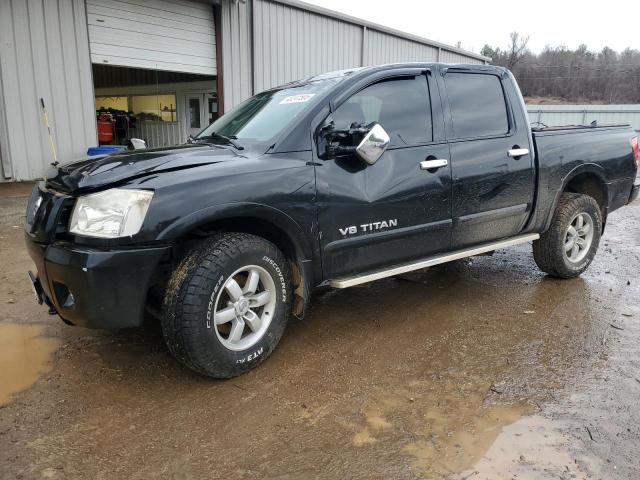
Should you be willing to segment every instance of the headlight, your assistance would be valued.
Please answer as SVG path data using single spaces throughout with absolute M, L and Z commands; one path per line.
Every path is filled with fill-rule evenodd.
M 70 227 L 70 232 L 85 236 L 104 238 L 114 238 L 130 236 L 139 232 L 147 212 L 150 203 L 154 192 L 143 190 L 135 190 L 115 188 L 98 193 L 82 196 L 77 199 L 71 218 Z

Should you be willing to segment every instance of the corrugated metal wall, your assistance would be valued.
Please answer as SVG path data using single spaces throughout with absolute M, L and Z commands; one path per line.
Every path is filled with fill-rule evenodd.
M 254 79 L 256 92 L 297 79 L 308 77 L 316 73 L 353 67 L 361 63 L 362 30 L 357 26 L 286 5 L 262 0 L 255 0 L 254 5 L 254 52 L 255 62 Z
M 46 129 L 43 123 L 39 99 L 43 98 L 46 104 L 58 157 L 67 161 L 84 156 L 89 146 L 96 144 L 96 134 L 91 67 L 84 0 L 1 0 L 0 5 L 0 77 L 1 89 L 0 116 L 3 120 L 0 131 L 3 153 L 2 179 L 22 180 L 41 177 L 52 160 Z
M 328 71 L 361 66 L 408 61 L 464 63 L 485 63 L 484 57 L 383 27 L 294 0 L 223 0 L 221 8 L 223 57 L 224 102 L 227 110 L 253 94 L 268 88 Z
M 640 132 L 640 104 L 635 105 L 527 105 L 530 122 L 541 122 L 549 126 L 576 125 L 586 125 L 595 120 L 600 124 L 630 124 L 636 131 Z
M 438 48 L 433 46 L 394 36 L 376 30 L 368 29 L 365 35 L 366 39 L 365 56 L 364 66 L 388 63 L 401 62 L 433 62 L 437 61 L 438 53 Z
M 474 58 L 470 58 L 462 54 L 444 49 L 441 49 L 440 55 L 438 61 L 444 63 L 463 63 L 480 64 L 484 63 L 484 62 Z
M 250 4 L 245 1 L 234 2 L 230 0 L 224 0 L 221 6 L 221 26 L 215 26 L 221 29 L 223 66 L 224 104 L 226 110 L 252 95 L 252 82 L 250 20 Z

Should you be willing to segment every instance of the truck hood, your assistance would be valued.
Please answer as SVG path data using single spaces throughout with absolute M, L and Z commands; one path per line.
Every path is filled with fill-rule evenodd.
M 83 190 L 92 190 L 134 178 L 163 172 L 179 170 L 218 163 L 245 157 L 231 148 L 215 145 L 189 144 L 185 145 L 137 151 L 133 151 L 86 159 L 51 168 L 47 175 L 47 185 L 55 189 L 70 193 L 74 193 Z

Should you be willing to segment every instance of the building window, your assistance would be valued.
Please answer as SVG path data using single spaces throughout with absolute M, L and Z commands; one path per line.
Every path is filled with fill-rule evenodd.
M 130 110 L 135 117 L 139 120 L 145 120 L 169 122 L 174 122 L 177 120 L 176 115 L 176 94 L 161 94 L 159 95 L 138 95 L 130 97 Z

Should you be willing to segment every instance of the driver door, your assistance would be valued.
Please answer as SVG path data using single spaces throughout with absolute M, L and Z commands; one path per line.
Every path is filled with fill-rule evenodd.
M 416 75 L 386 78 L 360 90 L 339 106 L 331 116 L 336 130 L 345 130 L 354 124 L 367 125 L 374 121 L 380 123 L 390 136 L 391 142 L 388 148 L 374 165 L 368 165 L 352 154 L 321 161 L 316 168 L 319 213 L 320 244 L 326 278 L 336 278 L 409 262 L 449 249 L 451 232 L 451 171 L 448 146 L 443 137 L 441 125 L 434 129 L 431 112 L 436 109 L 441 120 L 439 99 L 431 101 L 439 95 L 430 96 L 431 79 L 423 73 Z M 441 160 L 442 167 L 424 170 L 423 161 Z M 434 130 L 439 133 L 434 141 Z

